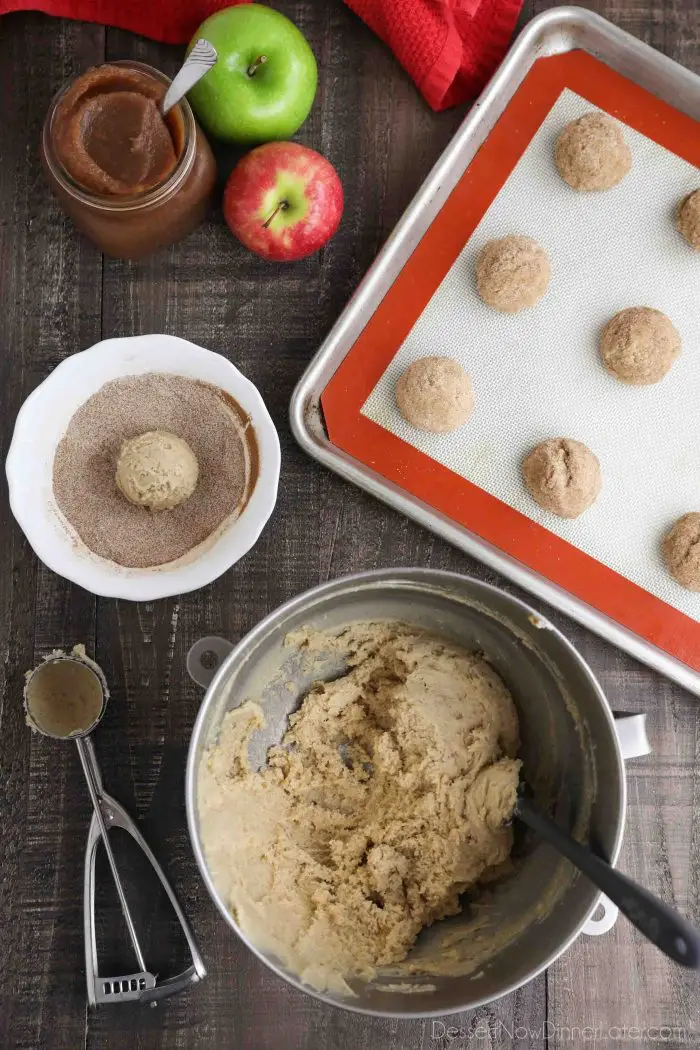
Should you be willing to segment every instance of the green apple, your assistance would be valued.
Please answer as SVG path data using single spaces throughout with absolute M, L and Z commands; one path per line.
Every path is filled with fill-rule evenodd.
M 190 49 L 198 39 L 204 38 L 212 44 L 218 55 L 217 63 L 187 94 L 201 124 L 215 137 L 242 144 L 289 139 L 306 119 L 314 99 L 317 85 L 317 68 L 314 54 L 299 29 L 287 18 L 276 10 L 258 4 L 246 3 L 221 10 L 204 21 L 190 43 Z

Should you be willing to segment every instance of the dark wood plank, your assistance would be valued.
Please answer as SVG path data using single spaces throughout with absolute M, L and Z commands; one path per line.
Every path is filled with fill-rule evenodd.
M 272 608 L 301 590 L 342 573 L 381 566 L 420 564 L 468 572 L 502 584 L 495 575 L 310 462 L 295 446 L 287 425 L 287 404 L 296 380 L 465 112 L 430 113 L 386 48 L 339 1 L 277 3 L 301 26 L 318 55 L 321 77 L 317 104 L 299 137 L 336 163 L 346 188 L 346 213 L 339 233 L 319 255 L 289 268 L 268 265 L 244 252 L 230 237 L 217 207 L 189 240 L 138 265 L 105 260 L 78 237 L 47 196 L 33 153 L 50 95 L 64 78 L 102 58 L 135 57 L 174 72 L 182 50 L 155 45 L 130 34 L 25 15 L 6 18 L 0 43 L 0 77 L 12 100 L 0 142 L 0 304 L 4 314 L 0 438 L 6 450 L 14 415 L 23 397 L 65 354 L 105 337 L 165 330 L 229 356 L 260 388 L 281 433 L 283 477 L 277 511 L 254 551 L 219 581 L 194 595 L 141 606 L 94 600 L 36 565 L 3 503 L 0 513 L 10 540 L 0 553 L 0 643 L 4 691 L 0 717 L 0 816 L 5 832 L 0 860 L 0 923 L 6 934 L 0 961 L 0 1046 L 101 1050 L 236 1046 L 242 1050 L 376 1050 L 509 1045 L 516 1028 L 528 1046 L 566 1046 L 565 1026 L 675 1025 L 686 1029 L 686 1043 L 698 1045 L 699 1009 L 694 983 L 650 950 L 621 922 L 606 939 L 581 939 L 549 972 L 518 993 L 481 1010 L 442 1020 L 459 1032 L 448 1042 L 438 1022 L 371 1020 L 322 1006 L 274 977 L 246 950 L 218 917 L 198 876 L 185 830 L 183 794 L 186 747 L 201 695 L 183 671 L 188 646 L 206 632 L 237 639 Z M 80 640 L 92 645 L 111 682 L 112 700 L 97 742 L 107 787 L 130 808 L 167 869 L 197 932 L 211 974 L 201 987 L 150 1012 L 130 1007 L 86 1013 L 82 953 L 82 850 L 90 811 L 74 753 L 30 737 L 23 725 L 19 699 L 23 671 L 46 650 Z M 700 919 L 698 702 L 558 614 L 545 610 L 588 658 L 615 708 L 648 711 L 655 756 L 630 765 L 630 805 L 623 868 Z M 652 0 L 597 0 L 591 6 L 684 63 L 698 68 L 699 15 L 693 0 L 676 0 L 661 8 Z M 137 860 L 124 855 L 148 956 L 167 969 L 182 961 L 173 922 Z M 125 956 L 117 906 L 107 890 L 100 895 L 100 932 L 110 964 Z M 219 150 L 222 173 L 235 161 L 235 151 Z M 526 14 L 549 5 L 537 1 Z
M 1 863 L 3 945 L 0 982 L 5 1001 L 0 1016 L 0 1044 L 29 1050 L 43 1044 L 73 1050 L 84 1042 L 86 1005 L 82 952 L 82 853 L 89 808 L 75 749 L 28 733 L 21 703 L 23 673 L 54 647 L 93 642 L 95 599 L 38 566 L 16 528 L 9 530 L 7 500 L 2 498 L 3 538 L 0 573 L 2 664 L 5 675 L 0 732 L 0 764 L 4 789 L 0 794 L 0 819 L 3 829 L 3 855 Z M 42 120 L 52 95 L 65 80 L 104 56 L 104 30 L 32 16 L 12 17 L 3 21 L 1 74 L 5 101 L 0 166 L 0 312 L 3 316 L 1 424 L 5 454 L 18 404 L 62 358 L 100 339 L 101 256 L 78 239 L 49 194 L 37 159 Z

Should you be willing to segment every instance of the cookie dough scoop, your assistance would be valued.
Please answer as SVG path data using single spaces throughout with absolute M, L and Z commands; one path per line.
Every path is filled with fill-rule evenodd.
M 27 724 L 34 730 L 55 740 L 75 740 L 93 806 L 93 814 L 88 834 L 84 875 L 84 916 L 85 958 L 88 1002 L 91 1006 L 138 1001 L 155 1006 L 159 1000 L 182 990 L 206 977 L 206 970 L 189 924 L 163 871 L 134 822 L 121 805 L 104 790 L 99 766 L 91 735 L 103 717 L 110 696 L 102 668 L 87 657 L 81 645 L 68 654 L 57 650 L 26 676 L 24 699 Z M 192 960 L 189 968 L 177 976 L 160 979 L 147 967 L 112 849 L 109 832 L 113 826 L 127 831 L 145 855 L 160 880 L 182 929 Z M 99 973 L 95 924 L 95 870 L 96 852 L 100 839 L 104 846 L 138 968 L 137 972 L 106 978 Z

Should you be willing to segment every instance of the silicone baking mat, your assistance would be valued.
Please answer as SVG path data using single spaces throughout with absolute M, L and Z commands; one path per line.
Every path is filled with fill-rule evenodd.
M 685 591 L 669 577 L 660 558 L 659 540 L 678 515 L 700 507 L 700 259 L 676 233 L 673 220 L 678 201 L 700 185 L 700 126 L 581 51 L 537 61 L 493 130 L 325 390 L 321 401 L 331 441 L 405 489 L 695 669 L 700 669 L 700 595 Z M 662 383 L 646 388 L 630 388 L 609 377 L 600 364 L 596 343 L 602 325 L 618 310 L 631 305 L 650 305 L 667 312 L 682 335 L 684 350 Z M 541 511 L 523 487 L 520 474 L 521 458 L 539 439 L 568 436 L 586 442 L 601 460 L 604 488 L 593 508 L 570 522 Z M 635 161 L 631 172 L 615 190 L 599 194 L 576 194 L 560 179 L 553 163 L 553 143 L 564 124 L 596 106 L 620 120 Z M 473 378 L 477 406 L 466 426 L 449 435 L 428 435 L 405 423 L 394 406 L 396 378 L 415 358 L 436 353 L 457 358 Z M 474 289 L 474 260 L 486 240 L 514 232 L 533 236 L 548 250 L 554 274 L 546 297 L 533 310 L 502 316 L 481 302 Z

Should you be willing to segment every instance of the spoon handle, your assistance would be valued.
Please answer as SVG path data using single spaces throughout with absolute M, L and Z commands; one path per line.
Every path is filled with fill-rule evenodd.
M 575 840 L 527 797 L 519 797 L 514 814 L 566 857 L 613 901 L 632 924 L 649 940 L 668 956 L 683 966 L 693 969 L 700 969 L 700 932 L 676 911 L 620 872 L 585 846 Z
M 206 39 L 199 39 L 187 57 L 183 65 L 172 81 L 163 99 L 161 106 L 162 115 L 166 115 L 197 82 L 215 65 L 218 56 L 214 47 Z

